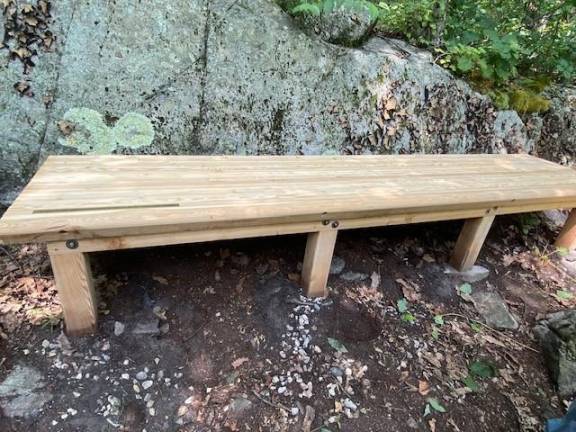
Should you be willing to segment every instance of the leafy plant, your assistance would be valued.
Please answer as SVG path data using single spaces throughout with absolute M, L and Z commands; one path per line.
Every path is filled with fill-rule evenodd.
M 347 353 L 348 351 L 344 344 L 338 340 L 333 338 L 328 338 L 327 340 L 329 345 L 335 350 L 342 353 Z
M 435 398 L 428 398 L 426 408 L 425 406 L 424 417 L 425 417 L 429 415 L 433 412 L 443 413 L 447 412 L 446 408 Z

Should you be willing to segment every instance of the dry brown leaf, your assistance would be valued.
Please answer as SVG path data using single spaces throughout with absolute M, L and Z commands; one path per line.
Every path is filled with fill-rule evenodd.
M 231 363 L 234 369 L 236 369 L 246 362 L 247 362 L 250 360 L 246 357 L 242 357 L 235 360 Z
M 390 111 L 396 109 L 397 105 L 397 104 L 396 100 L 392 97 L 386 101 L 385 108 L 386 110 Z
M 420 395 L 425 396 L 430 392 L 430 386 L 428 382 L 424 380 L 419 380 L 418 391 Z
M 412 282 L 408 282 L 401 278 L 397 278 L 396 282 L 401 285 L 402 291 L 405 298 L 410 302 L 416 302 L 420 300 L 421 296 L 418 292 L 419 288 L 417 285 Z
M 57 125 L 60 131 L 64 136 L 68 136 L 69 135 L 74 131 L 75 127 L 76 126 L 72 123 L 67 121 L 62 120 L 57 122 Z

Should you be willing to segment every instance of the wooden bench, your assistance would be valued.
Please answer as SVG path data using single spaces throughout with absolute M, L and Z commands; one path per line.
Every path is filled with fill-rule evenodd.
M 97 303 L 90 271 L 88 252 L 309 232 L 303 264 L 302 284 L 308 296 L 326 296 L 326 284 L 338 230 L 410 223 L 467 219 L 457 241 L 451 263 L 456 269 L 465 270 L 473 265 L 496 215 L 576 206 L 576 171 L 526 155 L 409 155 L 404 156 L 291 156 L 279 157 L 202 156 L 53 156 L 48 158 L 28 185 L 0 220 L 0 238 L 2 242 L 47 242 L 68 333 L 79 334 L 94 331 L 97 319 Z M 573 211 L 557 242 L 564 247 L 572 247 L 576 240 L 576 215 Z

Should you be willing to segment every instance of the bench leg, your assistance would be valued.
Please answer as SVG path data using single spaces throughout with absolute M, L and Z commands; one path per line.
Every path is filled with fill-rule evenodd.
M 576 209 L 573 209 L 570 214 L 555 243 L 556 247 L 561 248 L 573 249 L 576 248 Z
M 91 272 L 89 258 L 87 253 L 50 253 L 50 258 L 58 292 L 63 311 L 67 334 L 75 336 L 90 333 L 96 330 L 97 314 L 97 302 Z
M 481 249 L 495 217 L 494 215 L 488 215 L 483 217 L 470 219 L 466 220 L 456 244 L 450 263 L 453 267 L 459 271 L 467 271 L 473 266 L 477 259 Z
M 308 238 L 307 243 L 302 272 L 302 279 L 305 295 L 309 297 L 321 297 L 327 295 L 327 282 L 335 244 L 337 236 L 337 230 L 328 230 L 326 231 L 316 232 L 308 234 Z

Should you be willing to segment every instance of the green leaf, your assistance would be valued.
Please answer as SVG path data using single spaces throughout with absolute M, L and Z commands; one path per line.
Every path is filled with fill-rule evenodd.
M 559 256 L 563 257 L 568 255 L 569 253 L 569 249 L 565 247 L 557 247 L 556 250 Z
M 478 333 L 482 332 L 483 329 L 479 322 L 473 321 L 469 323 L 471 328 L 474 332 Z
M 347 353 L 348 351 L 346 347 L 338 340 L 333 338 L 329 338 L 327 339 L 330 346 L 337 351 L 341 352 L 342 353 Z
M 473 67 L 474 65 L 473 60 L 468 57 L 462 56 L 458 58 L 457 64 L 457 68 L 462 72 L 466 72 L 470 71 Z
M 310 14 L 316 16 L 320 15 L 320 9 L 317 5 L 306 3 L 302 3 L 293 8 L 291 11 L 294 14 Z
M 497 369 L 492 363 L 482 360 L 478 360 L 469 365 L 469 370 L 471 375 L 475 377 L 488 379 L 497 376 Z
M 431 333 L 432 337 L 434 340 L 438 340 L 440 336 L 440 332 L 436 326 L 434 326 Z
M 462 381 L 465 386 L 471 390 L 475 392 L 479 390 L 479 386 L 472 375 L 467 375 Z
M 434 318 L 435 325 L 436 324 L 440 326 L 444 325 L 444 320 L 443 315 L 435 315 Z
M 399 313 L 403 313 L 407 311 L 408 309 L 408 303 L 406 299 L 404 298 L 397 300 L 397 308 Z
M 435 411 L 440 413 L 444 413 L 446 412 L 446 408 L 435 398 L 428 398 L 427 401 L 431 408 Z
M 472 291 L 472 287 L 469 283 L 465 283 L 461 285 L 457 288 L 457 289 L 460 295 L 471 295 Z
M 413 314 L 409 312 L 405 312 L 404 314 L 403 312 L 401 319 L 404 321 L 412 324 L 413 323 L 417 320 L 416 319 Z
M 571 292 L 563 290 L 557 290 L 556 292 L 556 296 L 558 299 L 565 300 L 570 300 L 574 298 L 574 296 Z

